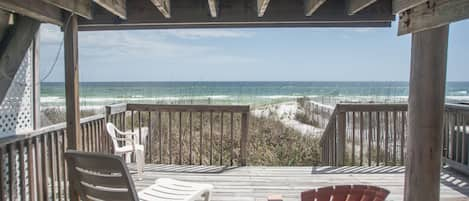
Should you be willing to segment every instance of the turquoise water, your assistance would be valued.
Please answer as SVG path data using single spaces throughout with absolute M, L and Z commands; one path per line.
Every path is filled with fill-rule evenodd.
M 265 104 L 291 100 L 305 96 L 313 98 L 326 103 L 336 100 L 349 100 L 386 101 L 397 102 L 406 100 L 408 93 L 408 82 L 403 82 L 85 82 L 80 84 L 80 102 L 83 107 L 101 107 L 108 104 L 125 102 L 171 104 Z M 63 106 L 65 102 L 64 93 L 64 83 L 48 83 L 41 83 L 41 103 L 43 107 L 50 107 Z M 448 99 L 469 100 L 469 82 L 448 82 L 447 87 L 447 95 Z

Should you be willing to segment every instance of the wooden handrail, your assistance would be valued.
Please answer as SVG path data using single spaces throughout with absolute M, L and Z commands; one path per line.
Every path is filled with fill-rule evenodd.
M 380 112 L 401 111 L 407 111 L 407 104 L 395 104 L 397 103 L 392 104 L 388 104 L 370 103 L 341 103 L 336 105 L 337 110 L 340 112 Z
M 153 111 L 176 112 L 211 112 L 235 112 L 244 113 L 249 112 L 249 105 L 167 105 L 147 104 L 127 104 L 127 111 Z
M 465 104 L 460 104 L 449 103 L 445 104 L 445 110 L 448 111 L 469 111 L 469 105 Z

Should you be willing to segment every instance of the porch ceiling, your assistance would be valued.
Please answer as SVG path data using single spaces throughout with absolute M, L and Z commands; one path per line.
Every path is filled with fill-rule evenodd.
M 312 12 L 308 9 L 303 0 L 275 1 L 271 1 L 263 4 L 265 8 L 258 8 L 258 2 L 251 0 L 227 0 L 221 1 L 212 7 L 210 1 L 204 0 L 170 0 L 170 8 L 167 14 L 158 11 L 152 1 L 148 0 L 134 0 L 132 1 L 127 1 L 127 15 L 126 19 L 122 19 L 100 7 L 95 7 L 93 19 L 89 20 L 82 18 L 79 21 L 79 30 L 86 30 L 132 29 L 153 28 L 198 28 L 221 27 L 385 27 L 389 26 L 394 17 L 392 13 L 392 8 L 391 1 L 387 0 L 380 0 L 365 7 L 356 13 L 348 13 L 347 1 L 339 0 L 328 0 L 323 3 Z
M 69 11 L 79 16 L 78 25 L 79 30 L 150 29 L 189 28 L 232 28 L 255 27 L 389 27 L 397 14 L 399 16 L 398 31 L 399 35 L 421 31 L 443 26 L 449 23 L 469 18 L 469 0 L 274 0 L 173 0 L 0 0 L 0 9 L 30 17 L 43 22 L 54 23 L 62 27 L 67 20 Z

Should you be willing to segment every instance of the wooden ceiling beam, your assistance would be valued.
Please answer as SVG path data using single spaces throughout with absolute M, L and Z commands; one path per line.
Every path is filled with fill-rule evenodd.
M 349 15 L 353 15 L 364 9 L 377 1 L 378 0 L 347 0 L 347 11 Z
M 42 22 L 50 23 L 55 24 L 61 26 L 63 25 L 63 19 L 62 12 L 60 8 L 54 6 L 39 0 L 0 0 L 0 7 L 6 10 L 11 12 L 16 13 L 27 16 Z
M 312 15 L 322 4 L 326 2 L 326 0 L 305 0 L 305 16 L 312 16 Z
M 122 19 L 127 19 L 126 2 L 126 0 L 94 0 L 96 4 L 100 5 L 102 7 L 108 11 Z
M 414 7 L 423 3 L 428 2 L 428 0 L 393 0 L 392 3 L 393 6 L 392 7 L 393 14 L 396 14 Z
M 44 2 L 76 14 L 87 19 L 92 19 L 92 10 L 91 12 L 92 1 L 90 0 L 41 0 Z
M 270 0 L 257 0 L 257 7 L 258 17 L 263 17 L 268 7 Z
M 171 18 L 170 5 L 170 0 L 151 0 L 151 1 L 158 9 L 165 18 Z
M 433 0 L 433 3 L 425 3 L 417 6 L 406 11 L 401 13 L 399 18 L 398 35 L 403 35 L 405 34 L 418 32 L 435 28 L 446 25 L 450 23 L 469 18 L 469 0 Z
M 212 18 L 216 18 L 218 17 L 219 1 L 217 0 L 208 0 L 208 3 L 210 14 Z
M 9 88 L 14 80 L 13 80 L 22 62 L 24 57 L 34 38 L 40 26 L 40 22 L 34 19 L 28 17 L 22 16 L 17 16 L 15 24 L 13 26 L 9 27 L 6 34 L 0 43 L 0 103 L 2 102 Z

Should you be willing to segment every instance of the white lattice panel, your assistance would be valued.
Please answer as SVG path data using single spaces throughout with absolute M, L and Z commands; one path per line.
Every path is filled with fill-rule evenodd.
M 29 48 L 21 65 L 13 80 L 3 101 L 0 105 L 0 138 L 12 135 L 18 132 L 32 129 L 33 127 L 33 63 L 32 48 Z

